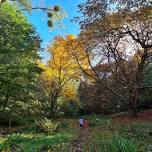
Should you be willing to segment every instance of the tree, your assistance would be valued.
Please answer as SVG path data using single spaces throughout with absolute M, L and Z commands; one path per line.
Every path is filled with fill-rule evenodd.
M 75 84 L 81 73 L 81 70 L 79 69 L 77 64 L 73 56 L 71 48 L 78 45 L 77 44 L 76 39 L 71 35 L 67 35 L 65 38 L 60 36 L 56 37 L 48 48 L 49 51 L 51 55 L 51 57 L 46 66 L 40 63 L 40 67 L 44 69 L 44 71 L 42 75 L 42 79 L 47 87 L 49 92 L 50 104 L 50 116 L 53 120 L 55 117 L 55 116 L 57 108 L 57 99 L 62 95 L 68 96 L 68 94 L 70 98 L 74 98 L 76 93 L 71 86 Z M 81 55 L 80 57 L 82 57 L 82 50 L 83 49 L 77 48 L 77 53 Z
M 145 66 L 151 62 L 151 51 L 152 45 L 151 41 L 152 37 L 152 30 L 151 32 L 152 22 L 151 13 L 152 9 L 150 1 L 144 1 L 140 0 L 136 1 L 131 0 L 125 1 L 111 1 L 90 0 L 79 6 L 80 10 L 84 16 L 80 20 L 81 29 L 82 29 L 80 36 L 84 44 L 85 48 L 85 52 L 89 59 L 90 67 L 94 73 L 95 76 L 92 78 L 98 79 L 101 85 L 103 85 L 105 89 L 114 94 L 128 101 L 131 111 L 131 115 L 136 118 L 137 114 L 137 105 L 139 89 L 144 87 L 143 82 L 143 75 Z M 110 72 L 111 77 L 117 81 L 126 91 L 128 95 L 127 98 L 121 94 L 112 89 L 107 83 L 103 82 L 103 75 L 100 75 L 100 72 L 97 72 L 95 68 L 94 64 L 99 65 L 106 62 L 109 66 Z M 134 58 L 137 53 L 141 58 Z M 92 56 L 95 58 L 91 58 L 90 55 Z
M 60 7 L 61 6 L 56 5 L 54 6 L 50 6 L 52 7 L 48 6 L 44 7 L 45 6 L 36 7 L 32 6 L 32 1 L 30 0 L 1 0 L 0 3 L 0 7 L 4 5 L 9 2 L 9 3 L 17 6 L 19 10 L 20 9 L 22 11 L 26 11 L 30 13 L 32 13 L 32 10 L 41 10 L 47 14 L 48 18 L 47 24 L 51 29 L 54 25 L 55 27 L 54 23 L 57 23 L 57 25 L 61 25 L 62 20 L 65 16 L 65 14 Z
M 6 3 L 0 8 L 0 109 L 8 112 L 8 114 L 16 113 L 20 113 L 24 110 L 26 106 L 34 100 L 36 100 L 35 92 L 36 84 L 37 79 L 41 71 L 36 62 L 39 58 L 38 52 L 40 49 L 40 42 L 41 42 L 40 38 L 31 24 L 27 20 L 23 14 L 19 11 L 15 11 L 18 9 L 16 7 Z
M 35 29 L 27 20 L 23 13 L 24 9 L 26 11 L 36 10 L 39 9 L 45 11 L 48 15 L 49 19 L 53 22 L 57 22 L 62 16 L 60 16 L 61 11 L 59 6 L 49 7 L 33 7 L 29 0 L 18 0 L 14 1 L 8 0 L 0 1 L 0 109 L 3 113 L 6 112 L 8 116 L 10 125 L 13 117 L 14 119 L 14 115 L 19 116 L 26 114 L 32 114 L 38 111 L 42 106 L 39 101 L 37 94 L 37 90 L 39 90 L 38 85 L 38 80 L 39 76 L 42 71 L 37 64 L 37 60 L 40 60 L 40 57 L 38 53 L 41 49 L 40 44 L 41 40 Z M 30 108 L 34 106 L 36 109 Z M 52 14 L 52 16 L 49 15 Z
M 118 93 L 121 94 L 126 97 L 126 92 L 123 87 L 119 84 L 117 82 L 113 77 L 111 74 L 111 71 L 108 64 L 100 64 L 102 65 L 97 65 L 94 69 L 98 74 L 99 77 L 100 75 L 100 80 L 104 85 L 101 85 L 101 82 L 99 82 L 99 79 L 94 78 L 94 79 L 90 81 L 91 80 L 85 79 L 86 80 L 81 80 L 80 85 L 79 92 L 80 97 L 80 101 L 83 103 L 85 111 L 89 112 L 90 113 L 92 112 L 98 114 L 105 114 L 117 112 L 121 111 L 128 110 L 128 106 L 126 106 L 126 102 L 125 102 L 114 94 L 105 89 L 105 85 L 112 89 L 113 90 Z
M 10 2 L 14 2 L 20 7 L 25 9 L 29 11 L 31 10 L 31 7 L 32 5 L 30 0 L 1 0 L 0 2 L 0 6 L 1 6 L 6 3 Z

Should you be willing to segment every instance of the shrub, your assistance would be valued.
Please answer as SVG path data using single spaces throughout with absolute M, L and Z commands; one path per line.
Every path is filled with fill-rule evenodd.
M 47 133 L 51 133 L 51 134 L 57 131 L 58 129 L 59 124 L 51 121 L 52 120 L 50 120 L 46 118 L 44 120 L 40 121 L 35 121 L 36 127 L 39 132 Z

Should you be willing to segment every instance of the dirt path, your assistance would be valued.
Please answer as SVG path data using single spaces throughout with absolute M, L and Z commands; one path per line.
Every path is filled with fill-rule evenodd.
M 76 137 L 70 144 L 68 148 L 69 150 L 69 152 L 83 152 L 84 147 L 88 142 L 88 138 L 89 140 L 88 135 L 89 137 L 88 133 L 89 135 L 88 130 L 89 129 L 81 129 L 77 131 L 77 133 Z
M 90 138 L 90 133 L 89 129 L 79 129 L 77 132 L 77 134 L 74 140 L 72 141 L 71 142 L 67 148 L 65 152 L 97 152 L 97 149 L 96 151 L 94 144 L 93 146 L 93 142 L 92 144 Z

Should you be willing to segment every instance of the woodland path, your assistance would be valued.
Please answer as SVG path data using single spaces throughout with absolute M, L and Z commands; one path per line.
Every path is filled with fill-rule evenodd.
M 76 136 L 75 137 L 70 143 L 65 152 L 98 152 L 94 144 L 92 143 L 90 138 L 91 138 L 90 134 L 91 135 L 89 128 L 85 129 L 84 127 L 83 129 L 79 129 L 77 132 Z

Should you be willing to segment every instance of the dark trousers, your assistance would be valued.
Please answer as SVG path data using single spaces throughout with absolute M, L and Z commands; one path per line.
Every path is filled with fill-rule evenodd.
M 81 129 L 84 125 L 80 124 Z

